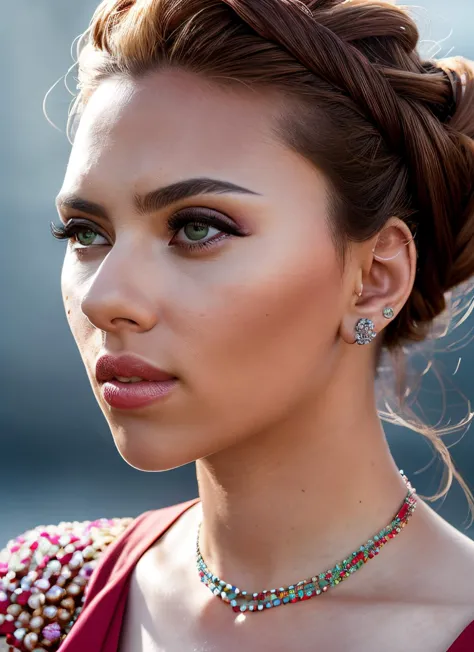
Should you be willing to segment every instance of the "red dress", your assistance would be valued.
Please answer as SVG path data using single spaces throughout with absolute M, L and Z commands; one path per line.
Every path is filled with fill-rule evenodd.
M 123 534 L 109 546 L 92 576 L 89 583 L 86 597 L 81 614 L 64 641 L 60 647 L 60 652 L 83 652 L 87 650 L 95 652 L 117 652 L 120 638 L 121 629 L 127 598 L 130 576 L 139 559 L 170 526 L 188 509 L 198 502 L 199 497 L 189 501 L 157 510 L 145 512 L 135 519 Z M 460 635 L 446 652 L 474 652 L 474 620 Z

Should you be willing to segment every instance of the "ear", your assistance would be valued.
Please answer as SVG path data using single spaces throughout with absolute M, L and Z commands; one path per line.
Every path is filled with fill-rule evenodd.
M 344 341 L 351 344 L 355 342 L 355 327 L 359 319 L 364 318 L 371 319 L 375 325 L 374 329 L 377 335 L 395 318 L 407 300 L 412 290 L 416 274 L 417 252 L 412 233 L 406 223 L 398 218 L 394 217 L 389 219 L 382 230 L 373 238 L 362 245 L 357 268 L 351 279 L 354 290 L 348 306 L 341 323 L 340 333 Z M 384 317 L 384 308 L 392 308 L 393 316 L 389 318 Z

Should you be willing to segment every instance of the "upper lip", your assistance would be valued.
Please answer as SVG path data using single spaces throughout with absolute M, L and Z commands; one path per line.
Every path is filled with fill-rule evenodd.
M 162 381 L 174 379 L 174 376 L 146 362 L 138 357 L 131 354 L 123 354 L 119 356 L 103 355 L 97 360 L 96 367 L 96 377 L 98 381 L 109 381 L 117 376 L 128 377 L 137 376 L 149 381 Z

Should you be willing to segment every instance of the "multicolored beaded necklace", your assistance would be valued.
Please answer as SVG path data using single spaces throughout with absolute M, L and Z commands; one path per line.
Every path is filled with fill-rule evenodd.
M 416 508 L 417 502 L 415 491 L 402 470 L 399 470 L 408 488 L 408 492 L 400 508 L 391 522 L 357 550 L 325 572 L 286 587 L 250 593 L 222 580 L 210 572 L 202 557 L 199 546 L 200 524 L 198 529 L 196 553 L 197 557 L 197 567 L 202 582 L 218 597 L 231 606 L 234 612 L 243 612 L 247 611 L 255 612 L 274 607 L 306 600 L 324 593 L 344 580 L 359 569 L 363 567 L 366 562 L 378 555 L 382 547 L 391 539 L 401 532 Z

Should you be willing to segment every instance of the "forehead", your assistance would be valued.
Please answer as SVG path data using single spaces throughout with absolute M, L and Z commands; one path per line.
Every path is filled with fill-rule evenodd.
M 196 75 L 182 71 L 162 71 L 152 73 L 139 80 L 112 78 L 101 83 L 85 108 L 75 139 L 67 173 L 76 180 L 99 170 L 102 178 L 108 171 L 116 177 L 134 175 L 137 180 L 151 173 L 155 178 L 162 168 L 178 170 L 180 174 L 194 176 L 197 164 L 201 175 L 224 168 L 228 170 L 259 167 L 275 155 L 277 149 L 282 155 L 286 149 L 271 133 L 281 103 L 276 95 L 254 93 L 244 88 L 222 88 Z
M 139 80 L 113 78 L 103 81 L 90 99 L 79 124 L 63 184 L 60 192 L 77 194 L 93 202 L 104 204 L 113 212 L 128 204 L 135 194 L 143 195 L 151 190 L 189 178 L 208 177 L 223 180 L 252 189 L 283 210 L 294 211 L 297 202 L 299 212 L 307 210 L 309 214 L 325 210 L 329 185 L 325 174 L 304 157 L 288 147 L 273 132 L 279 120 L 291 107 L 284 97 L 275 91 L 255 92 L 243 85 L 219 86 L 195 74 L 180 70 L 153 71 Z

